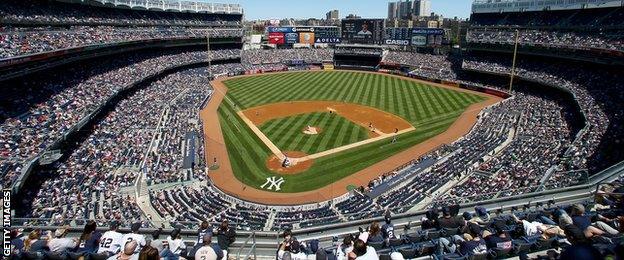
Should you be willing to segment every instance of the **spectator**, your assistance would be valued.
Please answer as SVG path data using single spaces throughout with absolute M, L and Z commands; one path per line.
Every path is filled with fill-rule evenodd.
M 375 249 L 373 247 L 367 246 L 365 242 L 359 239 L 357 239 L 354 243 L 353 247 L 353 251 L 349 253 L 348 257 L 349 259 L 364 260 L 378 260 L 379 258 L 377 254 Z
M 97 230 L 97 224 L 94 220 L 89 220 L 85 225 L 83 232 L 80 237 L 78 241 L 78 247 L 76 251 L 80 254 L 90 254 L 96 252 L 100 243 L 100 240 L 102 236 L 101 232 Z
M 118 232 L 119 222 L 114 221 L 109 224 L 109 230 L 107 231 L 101 236 L 99 246 L 97 252 L 98 255 L 102 255 L 108 257 L 112 256 L 116 254 L 121 250 L 122 244 L 125 245 L 124 235 Z
M 134 260 L 138 258 L 138 254 L 140 253 L 135 250 L 139 247 L 137 241 L 133 240 L 129 240 L 131 241 L 126 242 L 124 246 L 122 251 L 120 251 L 116 256 L 115 254 L 114 259 L 121 260 Z
M 184 242 L 181 238 L 181 231 L 178 227 L 172 231 L 170 236 L 167 239 L 167 244 L 164 249 L 160 254 L 162 258 L 169 259 L 177 259 L 181 256 L 183 251 L 185 252 L 186 248 L 186 244 Z
M 381 228 L 378 222 L 374 221 L 369 228 L 367 239 L 366 243 L 379 243 L 384 241 L 384 238 L 381 232 Z
M 140 222 L 136 222 L 131 225 L 131 233 L 125 234 L 123 235 L 122 239 L 122 243 L 127 243 L 131 241 L 136 242 L 136 246 L 134 248 L 134 253 L 139 253 L 143 246 L 147 245 L 146 244 L 145 236 L 141 234 L 137 233 L 141 227 L 141 223 Z
M 212 244 L 212 234 L 210 233 L 206 233 L 203 238 L 202 247 L 198 249 L 196 253 L 195 254 L 195 259 L 198 260 L 219 260 L 223 258 L 223 253 L 219 247 L 220 246 Z
M 161 240 L 160 239 L 160 235 L 162 232 L 162 228 L 159 228 L 152 233 L 152 239 L 149 244 L 151 247 L 157 249 L 158 252 L 162 252 L 164 249 L 163 241 Z
M 464 221 L 456 217 L 452 217 L 450 207 L 446 206 L 442 208 L 442 218 L 438 219 L 438 227 L 442 229 L 459 229 L 464 227 L 465 223 Z
M 48 246 L 51 252 L 63 255 L 67 253 L 69 249 L 70 250 L 75 248 L 78 244 L 78 240 L 74 238 L 66 238 L 67 233 L 69 227 L 58 228 L 54 233 L 54 238 L 48 242 Z
M 217 239 L 219 247 L 222 249 L 225 259 L 229 258 L 228 257 L 229 248 L 235 241 L 236 237 L 236 233 L 234 229 L 229 227 L 229 223 L 227 220 L 223 220 L 220 225 L 217 231 Z
M 201 224 L 197 234 L 197 240 L 196 245 L 201 244 L 203 244 L 203 238 L 206 234 L 210 233 L 212 236 L 212 229 L 210 226 L 209 222 L 204 220 Z
M 138 260 L 158 260 L 162 259 L 159 256 L 159 250 L 155 248 L 150 245 L 148 245 L 144 247 L 143 248 L 140 252 L 138 258 Z

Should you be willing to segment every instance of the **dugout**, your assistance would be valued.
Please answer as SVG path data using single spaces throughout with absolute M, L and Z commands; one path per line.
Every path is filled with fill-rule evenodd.
M 382 60 L 384 50 L 381 46 L 365 45 L 337 45 L 334 50 L 334 64 L 337 69 L 349 69 L 368 70 L 375 71 L 379 69 L 379 66 Z

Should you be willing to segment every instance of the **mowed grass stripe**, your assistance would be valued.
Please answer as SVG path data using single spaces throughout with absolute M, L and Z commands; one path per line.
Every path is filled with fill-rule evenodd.
M 351 143 L 367 139 L 366 131 L 361 127 L 335 114 L 317 112 L 303 115 L 294 116 L 272 120 L 261 125 L 260 128 L 271 141 L 283 151 L 300 151 L 311 154 L 342 146 Z M 302 130 L 308 126 L 320 127 L 321 131 L 320 135 L 307 135 L 302 133 Z M 268 132 L 267 127 L 274 125 L 288 125 L 285 131 Z M 344 139 L 344 136 L 350 137 L 352 131 L 359 132 L 354 138 Z M 281 121 L 276 123 L 275 121 Z
M 274 143 L 275 144 L 282 149 L 289 149 L 289 143 L 296 143 L 295 138 L 302 135 L 302 129 L 298 129 L 298 133 L 295 128 L 304 124 L 304 122 L 308 122 L 315 119 L 316 115 L 312 113 L 304 115 L 296 116 L 289 117 L 293 120 L 275 120 L 273 121 L 289 122 L 280 124 L 286 127 L 280 128 L 280 131 L 272 131 L 268 129 L 262 130 Z
M 450 89 L 443 89 L 416 82 L 367 73 L 336 71 L 334 72 L 306 72 L 262 75 L 244 78 L 231 79 L 224 82 L 229 89 L 228 96 L 239 103 L 239 108 L 243 109 L 265 104 L 298 100 L 322 100 L 348 102 L 372 107 L 392 113 L 405 119 L 416 126 L 416 130 L 399 136 L 399 142 L 391 145 L 389 139 L 376 142 L 315 160 L 312 168 L 296 175 L 284 175 L 285 182 L 280 192 L 298 192 L 310 190 L 327 185 L 432 137 L 447 129 L 468 105 L 484 99 L 474 94 L 457 92 Z M 236 178 L 249 185 L 259 187 L 266 179 L 277 174 L 266 169 L 265 163 L 270 152 L 248 128 L 239 120 L 224 120 L 234 113 L 234 107 L 219 110 L 230 157 Z M 302 146 L 310 144 L 304 152 L 313 153 L 321 149 L 328 149 L 368 138 L 367 130 L 352 123 L 328 122 L 322 133 L 317 136 L 306 136 L 300 132 L 309 122 L 317 122 L 326 113 L 321 113 L 318 117 L 294 122 L 295 126 L 290 123 L 268 122 L 260 128 L 264 133 L 266 127 L 270 128 L 280 135 L 279 142 L 294 148 L 288 150 L 302 150 Z M 290 127 L 282 128 L 289 123 Z

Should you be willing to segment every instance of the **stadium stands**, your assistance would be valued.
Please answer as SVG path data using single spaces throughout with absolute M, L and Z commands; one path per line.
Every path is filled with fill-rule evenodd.
M 122 57 L 105 57 L 48 70 L 1 83 L 4 91 L 0 98 L 0 187 L 10 188 L 23 173 L 28 163 L 62 141 L 65 154 L 55 163 L 35 167 L 18 199 L 20 206 L 15 217 L 21 226 L 81 226 L 95 219 L 98 225 L 129 226 L 138 221 L 143 228 L 170 228 L 199 229 L 202 222 L 223 223 L 235 230 L 274 233 L 286 230 L 314 230 L 295 247 L 288 232 L 277 246 L 271 236 L 271 253 L 298 255 L 319 255 L 377 254 L 382 260 L 398 254 L 405 258 L 435 255 L 441 259 L 499 258 L 532 254 L 546 255 L 546 250 L 558 249 L 562 257 L 584 249 L 598 258 L 617 254 L 613 248 L 622 242 L 622 183 L 609 184 L 597 204 L 543 205 L 504 212 L 480 207 L 458 214 L 459 205 L 471 205 L 490 200 L 550 191 L 589 183 L 591 177 L 624 160 L 621 146 L 624 141 L 624 82 L 620 67 L 566 59 L 542 59 L 539 52 L 519 57 L 515 73 L 518 79 L 511 91 L 507 87 L 511 66 L 510 55 L 476 51 L 451 56 L 355 47 L 284 49 L 217 49 L 207 52 L 202 44 L 201 49 L 184 47 L 136 52 Z M 204 155 L 202 128 L 197 113 L 212 92 L 207 75 L 218 77 L 275 71 L 308 69 L 342 56 L 375 56 L 368 69 L 398 64 L 392 73 L 429 80 L 507 91 L 512 97 L 483 110 L 470 132 L 459 140 L 440 147 L 394 171 L 389 172 L 343 196 L 317 204 L 285 206 L 259 205 L 227 195 L 211 184 Z M 62 49 L 152 39 L 243 37 L 240 15 L 164 12 L 97 7 L 38 0 L 1 1 L 0 60 Z M 601 9 L 521 13 L 474 14 L 466 40 L 471 45 L 505 46 L 515 43 L 515 30 L 519 30 L 520 45 L 559 49 L 624 51 L 622 7 Z M 43 235 L 30 229 L 28 234 L 11 234 L 25 243 L 14 248 L 15 255 L 59 254 L 64 257 L 96 253 L 93 249 L 63 251 L 33 247 L 36 240 L 45 240 Z M 317 239 L 335 235 L 322 227 L 336 224 L 350 229 L 338 231 L 345 242 L 319 245 Z M 416 223 L 401 223 L 404 232 L 391 228 L 394 218 L 422 218 Z M 388 223 L 372 224 L 365 231 L 352 228 L 364 221 L 382 220 Z M 184 67 L 209 60 L 229 62 L 189 69 Z M 193 245 L 187 239 L 188 247 L 176 254 L 194 256 Z M 87 125 L 77 136 L 67 139 L 68 131 Z M 150 201 L 142 205 L 136 195 L 143 193 Z M 231 243 L 222 244 L 223 234 L 220 226 L 219 246 L 228 247 Z M 432 162 L 426 168 L 419 167 L 423 161 Z M 293 61 L 303 61 L 303 65 L 293 66 Z

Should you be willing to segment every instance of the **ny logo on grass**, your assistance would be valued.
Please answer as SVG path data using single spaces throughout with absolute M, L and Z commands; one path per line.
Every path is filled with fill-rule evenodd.
M 262 185 L 259 187 L 264 188 L 268 185 L 267 190 L 273 190 L 274 186 L 275 187 L 275 191 L 277 191 L 281 190 L 281 186 L 284 182 L 285 181 L 283 177 L 281 177 L 278 179 L 276 179 L 276 176 L 271 176 L 273 177 L 267 177 L 266 179 L 267 181 Z

